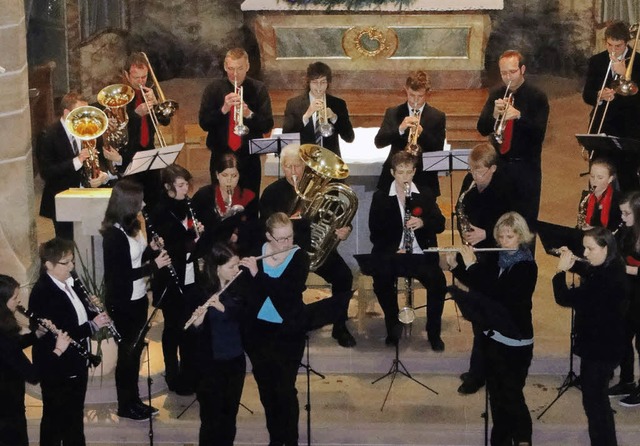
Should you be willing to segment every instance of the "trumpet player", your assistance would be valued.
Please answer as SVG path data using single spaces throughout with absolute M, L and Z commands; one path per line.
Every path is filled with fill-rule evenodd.
M 377 148 L 391 147 L 388 158 L 383 165 L 382 172 L 376 188 L 387 191 L 393 179 L 390 173 L 391 169 L 391 158 L 395 153 L 405 150 L 409 142 L 409 137 L 412 129 L 418 133 L 417 144 L 422 152 L 437 151 L 443 150 L 445 138 L 446 118 L 443 112 L 431 106 L 426 102 L 431 85 L 428 73 L 420 70 L 410 73 L 406 80 L 404 88 L 407 100 L 402 104 L 386 109 L 382 123 L 374 141 Z M 440 193 L 437 172 L 424 172 L 421 154 L 418 154 L 417 171 L 415 175 L 414 182 L 419 185 L 428 187 L 437 197 Z
M 45 183 L 43 191 L 40 209 L 40 215 L 53 221 L 56 237 L 73 240 L 73 223 L 56 220 L 55 195 L 70 188 L 87 186 L 94 188 L 99 187 L 108 181 L 108 174 L 102 171 L 96 179 L 86 178 L 83 174 L 83 164 L 89 157 L 89 152 L 87 148 L 83 148 L 80 140 L 70 133 L 65 124 L 66 117 L 74 109 L 88 104 L 78 92 L 69 92 L 62 99 L 60 106 L 61 111 L 59 119 L 43 133 L 39 136 L 36 146 L 36 154 L 41 176 Z
M 215 181 L 215 167 L 220 157 L 226 153 L 234 152 L 239 162 L 241 187 L 250 189 L 258 196 L 260 192 L 261 164 L 259 155 L 250 155 L 248 140 L 256 138 L 260 138 L 271 131 L 274 124 L 269 94 L 264 83 L 247 76 L 250 67 L 248 53 L 240 48 L 233 48 L 227 52 L 224 61 L 225 79 L 217 79 L 207 86 L 202 97 L 199 114 L 199 123 L 201 128 L 208 133 L 206 143 L 211 152 L 210 165 L 211 181 Z M 248 131 L 247 135 L 238 135 L 234 131 L 242 118 L 242 125 L 246 126 Z
M 627 43 L 630 39 L 629 27 L 624 22 L 616 21 L 606 27 L 604 36 L 606 50 L 592 56 L 589 61 L 585 83 L 582 96 L 585 103 L 593 107 L 589 117 L 593 123 L 590 127 L 590 133 L 604 133 L 608 135 L 626 138 L 640 139 L 640 129 L 636 123 L 640 114 L 640 95 L 624 96 L 616 93 L 611 84 L 615 80 L 625 75 L 627 64 L 632 54 L 633 50 Z M 626 192 L 638 188 L 638 180 L 636 175 L 638 164 L 637 157 L 625 158 L 618 159 L 615 166 L 618 168 L 621 191 Z M 640 83 L 640 65 L 636 64 L 632 67 L 631 80 Z
M 518 197 L 515 210 L 525 218 L 532 228 L 538 216 L 541 190 L 541 152 L 546 130 L 549 111 L 548 101 L 544 92 L 524 80 L 526 68 L 522 54 L 514 50 L 507 50 L 500 57 L 498 63 L 503 86 L 492 89 L 477 122 L 477 130 L 484 136 L 500 133 L 501 144 L 496 147 L 506 175 L 513 185 L 514 195 Z
M 383 310 L 387 332 L 385 343 L 389 345 L 395 345 L 399 342 L 400 326 L 398 319 L 398 303 L 394 283 L 398 276 L 409 276 L 417 279 L 427 288 L 427 315 L 426 330 L 431 347 L 435 351 L 444 351 L 445 345 L 441 338 L 441 320 L 446 290 L 446 282 L 443 272 L 439 267 L 437 256 L 421 253 L 424 248 L 437 246 L 437 234 L 444 231 L 445 220 L 433 194 L 428 188 L 417 185 L 412 181 L 416 173 L 417 158 L 402 150 L 394 154 L 391 160 L 390 174 L 394 180 L 386 190 L 379 189 L 373 194 L 369 217 L 370 238 L 373 245 L 372 251 L 380 260 L 381 266 L 373 276 L 374 291 Z M 396 273 L 402 268 L 386 264 L 394 261 L 394 254 L 405 252 L 405 231 L 410 231 L 412 250 L 412 258 L 403 274 Z M 405 182 L 410 186 L 410 205 L 411 215 L 406 216 Z
M 328 149 L 340 156 L 339 137 L 349 144 L 354 140 L 355 134 L 350 120 L 346 102 L 342 99 L 326 93 L 332 82 L 332 73 L 330 67 L 322 62 L 314 62 L 307 67 L 306 78 L 306 92 L 288 100 L 285 109 L 284 116 L 283 133 L 300 133 L 300 144 L 316 144 Z

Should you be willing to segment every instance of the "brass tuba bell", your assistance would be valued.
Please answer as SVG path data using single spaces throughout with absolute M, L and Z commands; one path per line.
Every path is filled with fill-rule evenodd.
M 68 114 L 65 120 L 65 126 L 72 135 L 82 141 L 82 149 L 86 148 L 89 152 L 89 156 L 84 163 L 85 174 L 88 179 L 96 179 L 100 174 L 100 168 L 97 149 L 96 151 L 96 139 L 102 135 L 108 128 L 108 119 L 105 113 L 98 108 L 91 106 L 82 106 L 74 109 Z
M 135 96 L 133 88 L 124 84 L 113 84 L 101 89 L 97 96 L 97 100 L 105 109 L 105 113 L 114 126 L 114 128 L 109 128 L 105 133 L 105 139 L 109 146 L 118 150 L 127 144 L 128 138 L 127 126 L 129 119 L 125 108 L 127 104 L 133 100 Z

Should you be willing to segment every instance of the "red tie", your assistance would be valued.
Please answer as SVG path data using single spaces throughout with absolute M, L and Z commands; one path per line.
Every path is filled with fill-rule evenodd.
M 503 155 L 509 152 L 511 146 L 513 131 L 514 120 L 508 120 L 504 131 L 503 138 L 503 142 L 500 148 L 500 153 Z
M 140 143 L 141 147 L 147 147 L 149 143 L 149 133 L 147 117 L 142 115 L 141 119 L 140 136 Z M 142 93 L 139 89 L 136 92 L 136 108 L 143 102 Z
M 235 118 L 235 106 L 232 106 L 229 115 L 228 143 L 229 148 L 235 152 L 240 148 L 241 144 L 241 137 L 233 132 L 236 125 Z

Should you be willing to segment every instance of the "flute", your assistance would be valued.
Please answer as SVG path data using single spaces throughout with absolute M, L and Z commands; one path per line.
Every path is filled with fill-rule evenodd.
M 444 252 L 458 252 L 463 248 L 455 247 L 442 248 L 434 247 L 423 249 L 423 253 Z M 491 252 L 512 251 L 517 251 L 517 249 L 507 248 L 494 247 L 492 248 L 472 248 L 473 252 Z
M 78 284 L 79 287 L 82 293 L 81 297 L 85 302 L 88 308 L 92 311 L 98 314 L 101 314 L 105 312 L 104 308 L 93 300 L 91 299 L 91 295 L 88 290 L 82 282 L 79 277 L 75 270 L 70 273 L 72 278 L 74 279 L 74 284 Z M 114 322 L 112 320 L 108 323 L 107 327 L 113 338 L 116 343 L 121 343 L 122 337 L 115 326 Z
M 28 318 L 32 322 L 36 323 L 54 336 L 57 337 L 60 331 L 53 323 L 42 318 L 36 317 L 34 313 L 26 309 L 21 305 L 17 305 L 15 309 Z M 74 347 L 77 352 L 85 359 L 89 361 L 92 367 L 97 367 L 101 362 L 102 358 L 89 352 L 86 348 L 70 337 L 70 345 Z
M 560 257 L 562 253 L 561 253 L 560 249 L 556 248 L 552 248 L 547 251 L 548 255 L 549 254 L 556 257 Z M 585 258 L 577 256 L 576 255 L 572 253 L 572 257 L 576 262 L 587 263 L 585 264 L 590 264 L 590 262 Z
M 147 232 L 151 234 L 151 239 L 155 242 L 157 247 L 162 251 L 164 248 L 164 243 L 161 241 L 159 236 L 153 227 L 150 220 L 148 213 L 144 207 L 141 212 L 145 221 Z M 170 275 L 174 282 L 180 294 L 183 294 L 182 288 L 180 282 L 180 280 L 178 276 L 174 266 L 170 263 L 167 267 Z
M 221 295 L 231 284 L 236 279 L 240 276 L 243 270 L 241 270 L 233 276 L 219 291 L 214 294 L 202 305 L 197 308 L 187 322 L 185 323 L 184 330 L 187 330 L 208 308 L 214 304 L 215 299 Z M 269 254 L 267 254 L 256 257 L 256 260 L 259 260 L 270 257 L 299 248 L 299 245 L 294 245 L 290 248 L 285 249 Z

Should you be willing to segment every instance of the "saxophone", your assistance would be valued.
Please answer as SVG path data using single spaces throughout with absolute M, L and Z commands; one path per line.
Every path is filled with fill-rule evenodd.
M 464 199 L 466 195 L 472 188 L 476 187 L 476 182 L 472 181 L 469 187 L 462 193 L 460 195 L 457 201 L 455 209 L 455 215 L 457 216 L 458 228 L 461 237 L 464 242 L 464 233 L 472 231 L 470 221 L 465 211 Z
M 576 228 L 582 230 L 586 230 L 589 226 L 586 220 L 587 207 L 589 199 L 592 194 L 592 188 L 590 187 L 589 189 L 582 192 L 582 197 L 578 207 L 577 219 Z

